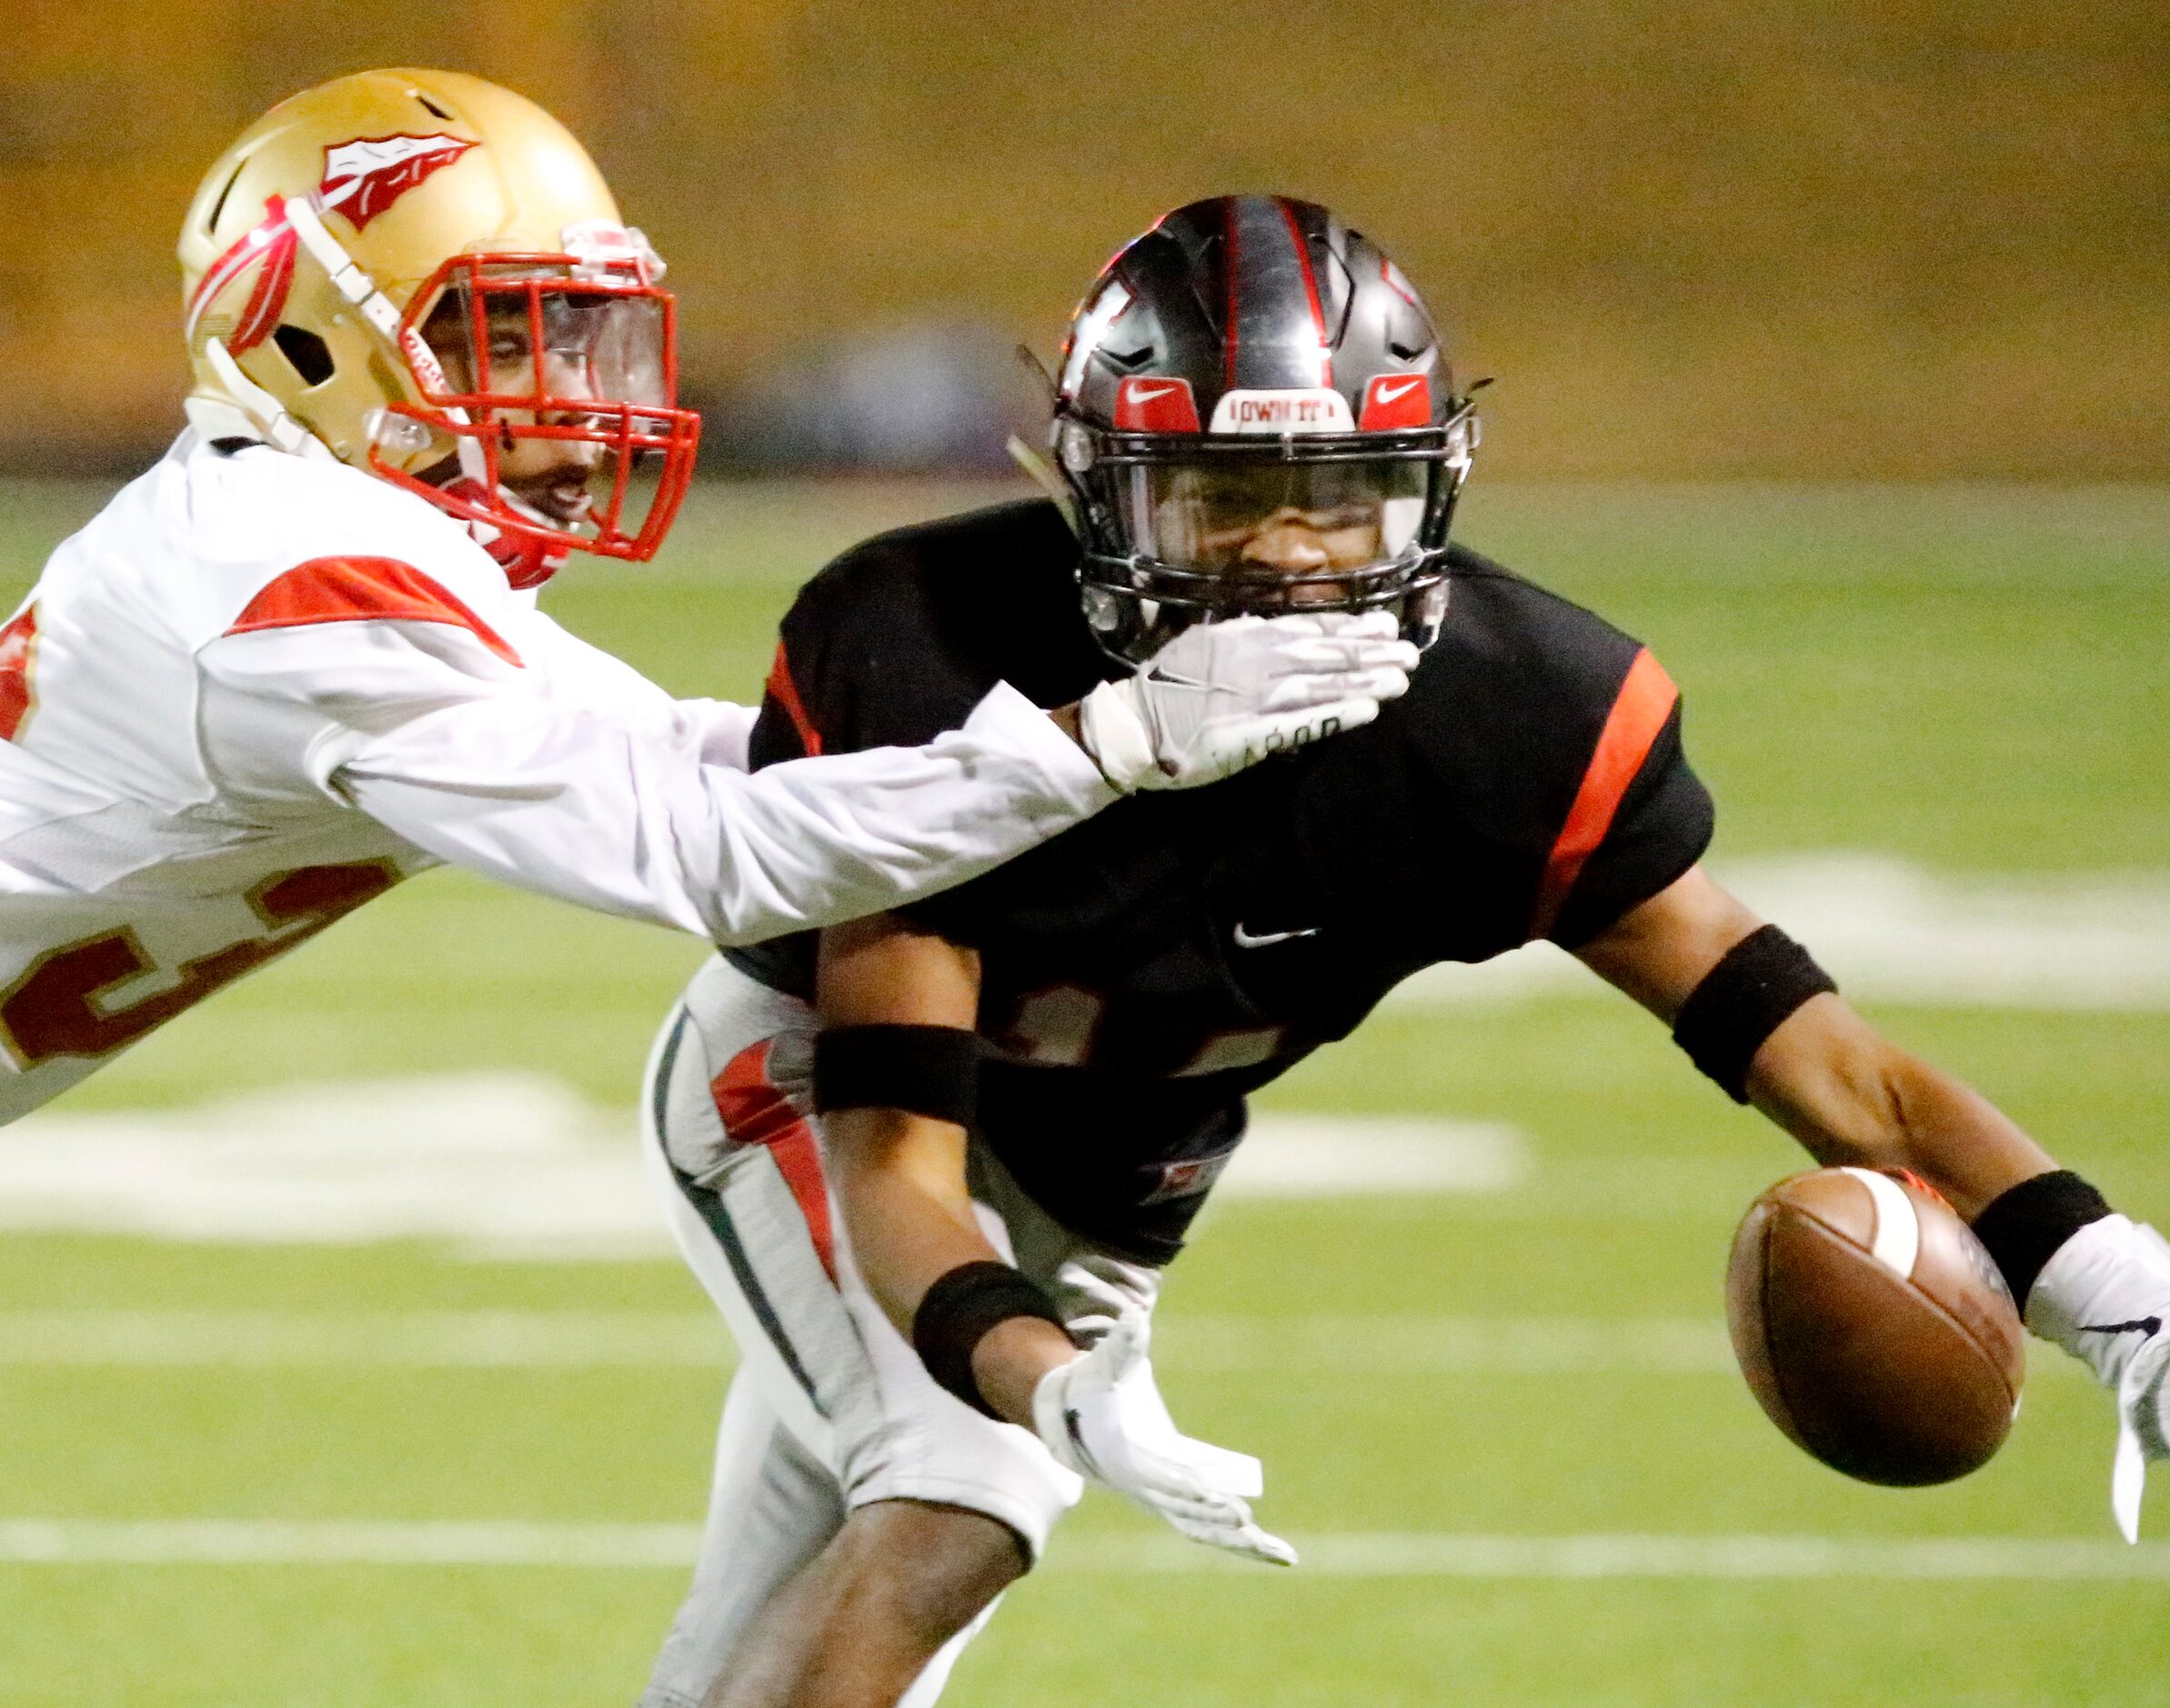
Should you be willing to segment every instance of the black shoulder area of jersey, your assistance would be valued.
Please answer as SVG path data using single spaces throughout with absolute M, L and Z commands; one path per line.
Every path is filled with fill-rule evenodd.
M 1575 947 L 1680 876 L 1701 857 L 1713 830 L 1712 803 L 1682 751 L 1678 690 L 1643 646 L 1601 618 L 1459 545 L 1451 549 L 1449 608 L 1440 638 L 1423 656 L 1408 693 L 1369 728 L 1325 743 L 1307 759 L 1291 804 L 1296 846 L 1279 858 L 1279 884 L 1302 888 L 1274 906 L 1275 876 L 1254 869 L 1245 904 L 1259 919 L 1317 923 L 1305 911 L 1363 924 L 1367 937 L 1407 945 L 1416 959 L 1481 959 L 1539 936 Z
M 1080 550 L 1059 508 L 1044 499 L 1000 505 L 891 531 L 859 544 L 829 564 L 804 587 L 785 618 L 751 754 L 756 767 L 815 753 L 922 743 L 959 726 L 996 681 L 1005 681 L 1043 706 L 1068 704 L 1112 672 L 1081 617 L 1076 577 Z
M 1466 548 L 1454 548 L 1448 621 L 1407 696 L 1406 726 L 1430 766 L 1502 860 L 1537 862 L 1524 932 L 1575 947 L 1672 882 L 1703 855 L 1715 825 L 1712 800 L 1685 758 L 1679 689 L 1647 648 L 1602 618 Z

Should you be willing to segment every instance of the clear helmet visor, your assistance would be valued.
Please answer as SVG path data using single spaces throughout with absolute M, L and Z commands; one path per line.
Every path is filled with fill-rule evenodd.
M 675 407 L 673 332 L 668 298 L 633 276 L 589 277 L 565 267 L 529 268 L 473 260 L 457 269 L 417 327 L 424 354 L 412 357 L 432 425 L 457 438 L 457 468 L 439 470 L 438 484 L 454 473 L 508 504 L 512 516 L 572 543 L 628 556 L 643 556 L 659 538 L 689 473 L 695 418 Z
M 1350 581 L 1401 560 L 1418 541 L 1427 509 L 1431 472 L 1425 461 L 1405 458 L 1335 462 L 1224 458 L 1136 464 L 1115 472 L 1120 522 L 1136 556 L 1196 575 L 1250 584 L 1281 581 L 1331 598 Z
M 482 397 L 505 402 L 535 397 L 550 405 L 671 406 L 664 304 L 651 296 L 594 289 L 563 278 L 457 280 L 432 311 L 423 330 L 454 397 Z

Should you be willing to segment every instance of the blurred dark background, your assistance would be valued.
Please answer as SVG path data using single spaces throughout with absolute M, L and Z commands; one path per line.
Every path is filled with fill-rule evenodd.
M 183 378 L 172 236 L 198 173 L 245 123 L 292 89 L 375 63 L 438 63 L 497 78 L 544 102 L 579 132 L 668 258 L 683 301 L 687 391 L 712 410 L 712 467 L 923 469 L 985 467 L 1036 407 L 1015 343 L 1053 353 L 1068 309 L 1110 250 L 1170 205 L 1224 189 L 1276 189 L 1327 202 L 1396 255 L 1447 324 L 1462 372 L 1500 377 L 1489 401 L 1488 473 L 1528 476 L 2153 479 L 2170 474 L 2170 42 L 2160 6 L 2109 0 L 1427 0 L 862 4 L 827 0 L 381 0 L 367 6 L 275 0 L 5 1 L 0 95 L 0 467 L 46 472 L 115 472 L 153 452 L 175 429 Z

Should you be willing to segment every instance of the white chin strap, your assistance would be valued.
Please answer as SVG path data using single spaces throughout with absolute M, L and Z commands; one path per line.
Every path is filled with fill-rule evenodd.
M 399 313 L 325 226 L 316 208 L 313 196 L 295 198 L 285 203 L 286 219 L 304 249 L 323 267 L 336 289 L 383 338 L 397 347 L 399 341 Z
M 338 461 L 329 447 L 285 410 L 276 398 L 247 377 L 221 339 L 214 337 L 204 344 L 205 357 L 219 382 L 246 415 L 250 425 L 274 447 L 288 454 L 327 462 Z

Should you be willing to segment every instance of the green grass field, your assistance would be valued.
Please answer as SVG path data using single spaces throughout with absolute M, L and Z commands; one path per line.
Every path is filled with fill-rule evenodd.
M 1708 1339 L 1732 1219 L 1793 1156 L 1775 1134 L 1711 1090 L 1627 1005 L 1555 1000 L 1469 1014 L 1391 1010 L 1271 1091 L 1276 1108 L 1500 1119 L 1532 1136 L 1533 1176 L 1505 1193 L 1219 1205 L 1170 1282 L 1160 1364 L 1179 1419 L 1268 1462 L 1267 1516 L 1317 1562 L 1292 1573 L 1212 1567 L 1110 1500 L 1091 1498 L 959 1669 L 950 1703 L 1291 1706 L 2170 1703 L 2170 1573 L 2047 1577 L 2024 1548 L 1972 1577 L 1905 1577 L 1906 1542 L 2086 1542 L 2087 1571 L 2109 1559 L 2107 1403 L 2044 1352 L 2014 1442 L 1984 1473 L 1941 1492 L 1874 1492 L 1821 1471 L 1771 1429 L 1721 1357 L 1640 1357 L 1656 1319 Z M 681 1525 L 698 1520 L 726 1352 L 715 1358 L 495 1367 L 411 1358 L 0 1362 L 0 1704 L 600 1704 L 631 1703 L 686 1578 L 669 1564 L 364 1563 L 25 1562 L 19 1520 L 108 1523 Z M 2117 491 L 1684 488 L 1477 491 L 1462 537 L 1601 609 L 1654 645 L 1688 695 L 1690 747 L 1719 798 L 1721 857 L 1837 848 L 1885 850 L 1949 872 L 2170 872 L 2170 493 Z M 74 1109 L 180 1107 L 251 1087 L 502 1066 L 559 1075 L 607 1106 L 629 1105 L 648 1037 L 698 946 L 436 873 L 179 1021 L 68 1100 Z M 21 1233 L 0 1238 L 0 1327 L 25 1313 L 172 1311 L 197 1320 L 433 1322 L 478 1311 L 697 1324 L 704 1301 L 675 1264 L 474 1262 L 425 1245 L 230 1247 Z M 707 492 L 660 565 L 571 571 L 549 598 L 560 618 L 684 692 L 752 693 L 793 580 L 856 534 L 954 495 L 849 488 Z M 2170 1219 L 2170 1016 L 1899 1008 L 1878 1015 L 1898 1037 L 1974 1080 L 2137 1212 Z M 1594 1537 L 1833 1539 L 1854 1551 L 1653 1564 L 1578 1577 L 1543 1548 L 1472 1565 L 1468 1541 Z M 94 492 L 0 488 L 0 577 L 19 586 Z M 1522 1361 L 1454 1350 L 1449 1329 L 1537 1319 L 1622 1355 Z M 2153 1532 L 2170 1537 L 2170 1493 L 2159 1490 Z

